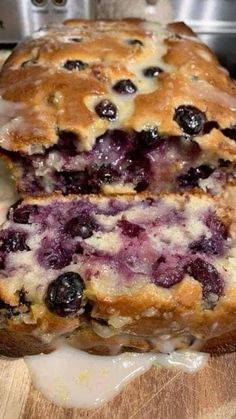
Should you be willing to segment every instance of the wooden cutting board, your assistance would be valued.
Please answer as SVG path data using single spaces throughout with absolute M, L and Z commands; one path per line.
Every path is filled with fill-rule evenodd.
M 0 419 L 117 419 L 231 419 L 236 418 L 236 354 L 230 354 L 216 358 L 212 358 L 206 367 L 198 373 L 191 375 L 176 371 L 172 371 L 154 367 L 149 371 L 129 384 L 116 398 L 97 409 L 88 411 L 75 409 L 66 409 L 58 407 L 45 400 L 41 394 L 32 387 L 26 366 L 22 360 L 12 361 L 0 360 Z

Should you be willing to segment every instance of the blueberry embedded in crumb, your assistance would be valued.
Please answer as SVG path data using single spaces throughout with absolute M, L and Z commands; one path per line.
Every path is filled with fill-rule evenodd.
M 80 71 L 86 69 L 88 66 L 88 64 L 80 60 L 67 60 L 64 65 L 63 67 L 68 70 L 70 71 L 74 70 L 78 70 Z
M 59 182 L 63 184 L 59 186 L 61 190 L 62 190 L 64 194 L 68 194 L 72 193 L 79 194 L 77 193 L 86 194 L 95 193 L 99 191 L 100 187 L 97 181 L 96 183 L 95 180 L 91 178 L 91 176 L 86 169 L 82 171 L 63 171 L 58 173 L 57 176 L 59 180 Z
M 82 42 L 82 38 L 76 37 L 78 38 L 74 37 L 69 39 L 71 40 L 71 41 L 79 43 Z
M 122 231 L 123 234 L 131 238 L 134 238 L 139 236 L 145 229 L 137 224 L 129 222 L 128 220 L 123 219 L 118 221 L 118 227 L 120 227 Z
M 219 166 L 220 167 L 224 167 L 226 168 L 231 166 L 231 162 L 228 160 L 220 159 L 218 160 Z
M 200 110 L 193 106 L 189 105 L 183 105 L 178 107 L 175 111 L 174 118 L 173 117 L 174 120 L 186 134 L 194 136 L 199 134 L 203 132 L 204 126 L 206 122 L 206 117 L 204 113 Z
M 93 175 L 102 183 L 109 184 L 116 181 L 119 177 L 119 175 L 118 171 L 113 168 L 111 164 L 106 165 L 104 164 L 98 168 L 93 170 Z
M 235 141 L 236 141 L 236 127 L 231 127 L 233 128 L 227 128 L 222 130 L 222 133 L 227 137 Z
M 84 283 L 81 277 L 78 273 L 72 272 L 65 272 L 57 277 L 56 279 L 49 284 L 45 300 L 45 304 L 50 311 L 62 317 L 74 315 L 77 313 L 81 306 L 84 288 Z
M 151 169 L 150 161 L 147 157 L 134 154 L 130 153 L 131 154 L 127 157 L 129 158 L 131 162 L 129 166 L 127 167 L 128 175 L 128 181 L 133 182 L 134 184 L 134 189 L 138 192 L 139 192 L 143 191 L 148 188 Z
M 222 252 L 223 248 L 223 244 L 221 238 L 219 238 L 215 236 L 208 238 L 204 236 L 203 235 L 200 239 L 194 242 L 189 245 L 189 249 L 194 253 L 202 253 L 210 255 L 218 255 Z
M 10 230 L 5 230 L 1 232 L 0 243 L 0 251 L 4 251 L 8 253 L 12 252 L 23 251 L 29 251 L 30 249 L 28 245 L 26 243 L 27 235 L 25 232 Z
M 84 239 L 91 237 L 98 227 L 98 225 L 95 220 L 92 216 L 85 213 L 82 213 L 76 217 L 73 218 L 66 223 L 65 228 L 65 232 L 73 237 L 80 237 Z
M 106 99 L 104 99 L 95 106 L 95 110 L 97 114 L 100 118 L 106 119 L 110 121 L 114 121 L 116 119 L 117 115 L 117 107 L 110 101 Z
M 138 45 L 142 46 L 144 45 L 142 41 L 138 39 L 131 39 L 126 42 L 130 45 Z
M 30 224 L 34 221 L 32 219 L 37 213 L 38 215 L 38 209 L 37 205 L 24 205 L 22 206 L 17 208 L 13 208 L 13 207 L 9 210 L 9 214 L 8 217 L 12 218 L 12 219 L 15 223 L 22 224 Z
M 153 78 L 159 76 L 162 72 L 163 74 L 163 70 L 160 67 L 156 66 L 152 66 L 145 68 L 143 71 L 144 76 L 149 78 Z
M 5 258 L 4 254 L 0 254 L 0 270 L 4 270 L 5 268 Z
M 125 79 L 118 81 L 113 87 L 113 91 L 114 89 L 117 93 L 127 95 L 136 93 L 137 89 L 137 88 L 133 82 L 129 79 Z
M 204 125 L 203 134 L 208 134 L 214 129 L 219 129 L 219 124 L 215 121 L 207 121 Z
M 223 293 L 224 286 L 223 281 L 220 276 L 215 267 L 211 264 L 207 262 L 200 258 L 197 258 L 191 262 L 186 266 L 186 270 L 188 274 L 201 283 L 203 288 L 203 298 L 206 299 L 210 294 L 214 294 L 220 297 Z
M 180 261 L 180 257 L 174 257 L 170 256 L 170 258 L 166 258 L 166 257 L 161 255 L 154 263 L 152 267 L 153 274 L 153 278 L 155 285 L 165 288 L 169 288 L 178 283 L 183 279 L 184 275 L 184 269 Z
M 195 168 L 190 168 L 187 173 L 182 175 L 178 176 L 177 180 L 180 187 L 194 187 L 198 186 L 198 184 L 199 180 L 203 179 L 207 179 L 214 171 L 214 169 L 207 165 L 202 165 Z
M 63 130 L 58 132 L 58 141 L 56 145 L 56 146 L 61 152 L 66 154 L 70 156 L 75 156 L 77 153 L 77 149 L 76 145 L 78 142 L 78 138 L 77 134 L 71 131 L 67 131 Z
M 28 300 L 27 299 L 27 294 L 24 289 L 21 289 L 19 292 L 19 304 L 21 305 L 25 305 L 23 306 L 29 307 L 31 306 L 31 302 Z
M 149 151 L 153 150 L 158 147 L 161 143 L 162 138 L 158 132 L 157 128 L 151 128 L 147 130 L 143 130 L 138 133 L 137 134 L 137 139 L 138 141 L 137 146 L 139 149 L 143 149 L 145 151 Z

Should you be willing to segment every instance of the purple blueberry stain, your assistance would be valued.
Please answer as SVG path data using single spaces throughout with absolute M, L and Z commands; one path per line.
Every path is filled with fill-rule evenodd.
M 222 253 L 223 252 L 224 244 L 221 239 L 215 236 L 213 236 L 210 238 L 208 238 L 204 236 L 203 235 L 200 239 L 190 244 L 189 248 L 194 254 L 199 253 L 203 253 L 209 255 L 218 255 Z
M 118 221 L 118 227 L 120 227 L 124 235 L 129 237 L 132 238 L 138 237 L 141 233 L 145 231 L 145 229 L 137 224 L 129 222 L 128 220 L 123 219 Z
M 67 266 L 71 263 L 73 255 L 73 251 L 72 246 L 67 246 L 63 240 L 59 241 L 49 241 L 48 239 L 44 239 L 42 242 L 37 256 L 39 264 L 46 269 L 61 269 Z
M 175 111 L 174 116 L 174 120 L 186 134 L 194 136 L 194 135 L 198 135 L 203 132 L 204 126 L 206 122 L 206 117 L 204 113 L 202 111 L 195 107 L 190 105 L 183 105 L 178 107 Z
M 64 272 L 49 284 L 46 295 L 45 299 L 45 303 L 48 309 L 59 316 L 63 317 L 70 316 L 74 316 L 80 309 L 83 296 L 84 286 L 83 280 L 79 274 L 74 272 Z
M 61 190 L 66 194 L 70 194 L 68 193 L 75 194 L 86 194 L 98 192 L 99 188 L 99 185 L 91 179 L 91 177 L 87 169 L 79 171 L 64 171 L 60 172 L 57 174 L 57 178 L 62 182 L 62 186 L 59 185 L 59 189 L 63 189 Z

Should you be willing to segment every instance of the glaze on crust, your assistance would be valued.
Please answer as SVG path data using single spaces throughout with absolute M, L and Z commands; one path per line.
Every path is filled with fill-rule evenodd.
M 145 190 L 156 192 L 177 190 L 182 187 L 179 177 L 187 174 L 192 167 L 207 166 L 211 169 L 200 176 L 200 180 L 209 179 L 209 184 L 190 184 L 217 194 L 219 188 L 234 177 L 234 165 L 236 157 L 235 129 L 236 123 L 236 87 L 213 53 L 182 23 L 171 24 L 164 28 L 157 24 L 134 19 L 119 21 L 93 21 L 73 20 L 41 30 L 17 47 L 3 67 L 0 78 L 1 104 L 0 115 L 2 122 L 0 141 L 2 150 L 10 160 L 20 190 L 29 194 L 58 191 L 65 193 L 88 193 L 100 191 L 104 193 L 133 193 Z M 116 135 L 118 129 L 128 136 L 129 154 L 122 155 L 122 164 L 104 169 L 102 163 L 102 174 L 96 156 L 98 139 L 105 135 Z M 179 115 L 183 106 L 188 108 L 188 112 L 201 112 L 197 115 L 187 115 L 203 126 L 194 133 L 184 131 Z M 143 144 L 150 133 L 158 138 L 160 144 L 167 144 L 165 151 L 143 150 Z M 76 191 L 68 185 L 68 171 L 74 175 L 75 171 L 80 172 L 79 179 L 73 177 L 73 184 L 80 183 Z M 81 172 L 85 172 L 91 183 L 81 186 Z M 64 144 L 71 141 L 76 150 L 73 157 Z M 229 165 L 227 170 L 221 167 L 222 160 Z M 191 159 L 198 150 L 198 158 Z M 163 160 L 165 165 L 157 170 Z M 111 146 L 106 136 L 106 145 Z M 137 151 L 141 156 L 137 162 Z M 145 162 L 140 168 L 140 160 Z M 143 177 L 150 179 L 144 183 Z
M 32 336 L 42 342 L 39 346 L 39 351 L 52 347 L 56 338 L 66 334 L 70 343 L 92 352 L 103 353 L 105 347 L 135 348 L 142 351 L 163 350 L 165 336 L 170 335 L 173 348 L 189 347 L 197 340 L 209 340 L 236 329 L 235 314 L 235 237 L 232 228 L 232 215 L 229 209 L 210 196 L 195 193 L 182 195 L 166 194 L 160 196 L 146 195 L 119 197 L 86 196 L 82 197 L 54 195 L 54 197 L 28 198 L 12 207 L 0 232 L 1 273 L 0 282 L 1 310 L 1 328 L 7 331 Z M 64 291 L 72 277 L 72 288 L 65 299 Z M 37 347 L 32 340 L 33 354 Z M 75 301 L 71 296 L 76 291 Z

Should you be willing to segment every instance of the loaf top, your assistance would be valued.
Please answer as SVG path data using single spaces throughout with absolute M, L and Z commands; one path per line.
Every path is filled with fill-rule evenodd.
M 193 125 L 197 119 L 199 126 L 194 134 L 195 139 L 203 150 L 216 152 L 220 149 L 221 157 L 232 161 L 236 155 L 235 131 L 236 121 L 236 87 L 213 53 L 202 43 L 188 27 L 181 23 L 170 24 L 165 28 L 156 23 L 152 23 L 139 20 L 103 21 L 70 20 L 60 25 L 43 28 L 17 46 L 3 67 L 0 77 L 0 90 L 1 94 L 0 109 L 0 141 L 1 147 L 11 151 L 17 151 L 29 154 L 41 153 L 58 141 L 58 133 L 63 131 L 72 132 L 77 135 L 79 151 L 92 149 L 96 138 L 107 130 L 119 127 L 128 130 L 142 131 L 155 127 L 162 135 L 187 135 L 183 118 L 185 107 L 193 111 Z M 194 116 L 194 111 L 200 112 Z

